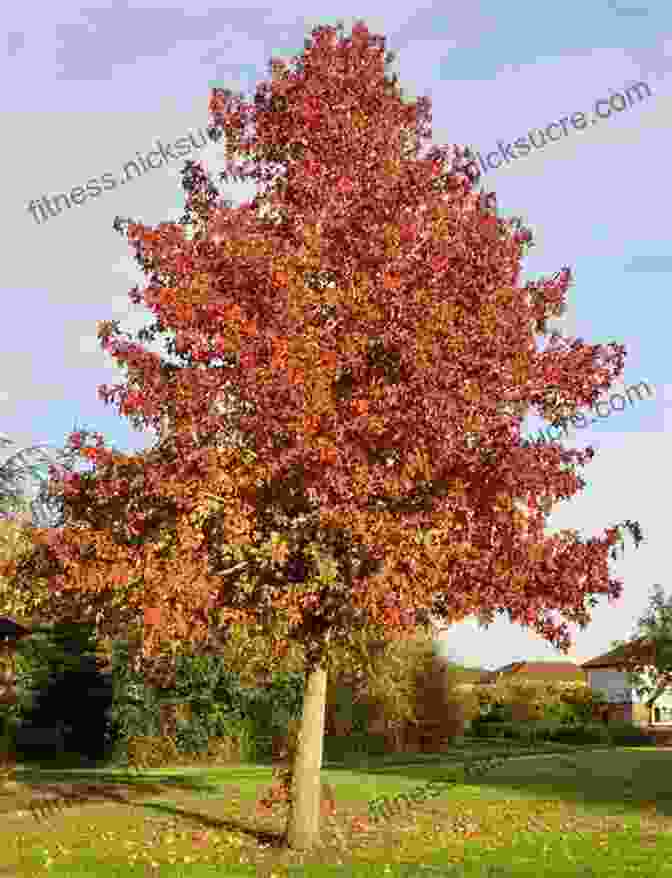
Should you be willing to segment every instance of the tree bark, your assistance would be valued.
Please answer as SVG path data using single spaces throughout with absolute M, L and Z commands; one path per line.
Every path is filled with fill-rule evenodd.
M 289 848 L 304 851 L 311 850 L 319 840 L 320 826 L 321 772 L 323 749 L 327 681 L 327 671 L 323 664 L 307 675 L 302 716 L 294 767 L 292 798 L 287 827 L 287 844 Z

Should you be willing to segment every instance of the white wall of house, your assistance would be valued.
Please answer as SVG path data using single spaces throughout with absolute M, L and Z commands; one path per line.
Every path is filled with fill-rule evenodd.
M 625 672 L 612 669 L 586 669 L 588 676 L 588 683 L 591 689 L 602 692 L 610 703 L 621 703 L 625 702 L 642 703 L 643 699 L 639 697 L 634 689 L 628 684 Z

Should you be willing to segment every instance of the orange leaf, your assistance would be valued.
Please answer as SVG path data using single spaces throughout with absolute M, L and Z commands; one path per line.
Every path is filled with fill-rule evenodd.
M 337 363 L 337 355 L 335 352 L 327 351 L 322 351 L 320 355 L 321 361 L 323 367 L 331 369 L 336 367 Z
M 383 275 L 383 286 L 387 289 L 394 290 L 398 289 L 401 285 L 401 279 L 397 276 L 391 275 L 387 273 Z
M 326 463 L 332 463 L 336 461 L 337 457 L 337 450 L 332 446 L 327 447 L 322 447 L 320 450 L 320 458 L 321 462 Z

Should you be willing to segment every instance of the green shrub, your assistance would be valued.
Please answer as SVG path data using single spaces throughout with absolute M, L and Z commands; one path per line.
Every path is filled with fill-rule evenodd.
M 544 721 L 558 725 L 571 726 L 582 725 L 584 722 L 589 721 L 586 717 L 586 709 L 584 705 L 577 705 L 569 703 L 562 702 L 551 704 L 544 706 Z
M 329 761 L 340 762 L 354 757 L 383 756 L 388 754 L 387 740 L 384 734 L 369 734 L 365 732 L 353 732 L 346 737 L 328 735 L 324 738 L 324 758 Z
M 576 744 L 603 744 L 608 745 L 610 742 L 609 732 L 603 723 L 592 723 L 576 726 L 560 726 L 556 731 L 552 740 L 559 743 Z
M 513 718 L 511 705 L 501 704 L 493 704 L 488 712 L 483 713 L 479 716 L 473 719 L 473 723 L 478 724 L 485 724 L 507 722 L 511 722 Z
M 559 728 L 563 726 L 562 722 L 552 721 L 541 721 L 537 723 L 536 734 L 536 740 L 540 742 L 551 742 L 554 740 L 554 736 Z
M 479 738 L 516 741 L 528 746 L 544 742 L 587 744 L 601 743 L 609 744 L 610 739 L 608 729 L 602 723 L 568 724 L 560 722 L 528 720 L 519 722 L 492 722 L 473 724 L 472 734 Z M 640 741 L 641 733 L 639 738 L 628 724 L 627 733 L 619 733 L 630 739 Z
M 472 725 L 472 732 L 476 737 L 490 739 L 503 738 L 506 725 L 506 723 L 501 722 L 494 722 L 489 720 L 486 722 L 479 722 Z
M 517 740 L 528 745 L 534 745 L 538 743 L 552 741 L 556 732 L 561 726 L 560 722 L 530 720 L 526 722 L 520 722 L 514 726 L 514 734 Z
M 613 721 L 608 724 L 607 729 L 611 743 L 616 746 L 650 746 L 655 744 L 655 739 L 641 728 L 635 724 L 629 722 Z

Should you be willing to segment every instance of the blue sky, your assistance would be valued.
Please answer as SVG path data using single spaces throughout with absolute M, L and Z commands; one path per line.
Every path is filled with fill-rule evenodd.
M 8 50 L 2 55 L 3 255 L 0 330 L 0 434 L 17 443 L 0 454 L 40 442 L 61 447 L 75 422 L 99 431 L 119 449 L 145 448 L 153 441 L 97 399 L 97 386 L 122 379 L 96 341 L 96 321 L 117 318 L 130 331 L 150 322 L 146 312 L 128 302 L 128 290 L 145 281 L 124 238 L 111 228 L 117 214 L 151 225 L 180 218 L 184 201 L 179 172 L 185 160 L 199 157 L 214 171 L 221 167 L 221 145 L 208 145 L 37 223 L 28 208 L 30 200 L 67 192 L 107 173 L 118 180 L 124 163 L 168 143 L 207 127 L 209 89 L 215 85 L 252 95 L 272 55 L 287 58 L 300 53 L 313 27 L 343 19 L 347 30 L 361 17 L 372 31 L 386 36 L 406 99 L 428 94 L 433 102 L 433 143 L 469 145 L 484 156 L 506 143 L 581 111 L 589 121 L 581 131 L 568 124 L 568 134 L 481 177 L 505 216 L 521 215 L 534 232 L 536 244 L 524 261 L 525 281 L 571 265 L 575 278 L 562 331 L 595 344 L 616 341 L 628 348 L 623 379 L 610 393 L 646 381 L 652 393 L 609 415 L 570 436 L 569 446 L 594 445 L 598 455 L 582 472 L 589 486 L 550 515 L 549 531 L 575 526 L 586 538 L 625 518 L 639 519 L 648 541 L 611 564 L 613 575 L 625 581 L 624 597 L 615 605 L 602 600 L 587 631 L 576 633 L 571 659 L 585 660 L 607 650 L 612 639 L 629 636 L 657 581 L 669 592 L 665 554 L 672 401 L 668 336 L 672 306 L 669 291 L 671 186 L 666 157 L 672 154 L 672 10 L 668 3 L 495 3 L 394 5 L 366 2 L 339 4 L 339 15 L 294 1 L 277 7 L 209 8 L 194 1 L 182 6 L 41 4 L 28 0 L 2 10 Z M 485 631 L 468 619 L 440 637 L 445 653 L 469 663 L 492 668 L 519 659 L 562 658 L 549 644 L 503 617 Z M 651 93 L 629 103 L 616 95 L 643 81 Z M 248 199 L 254 190 L 237 184 L 225 190 L 235 201 Z M 543 423 L 530 418 L 527 432 L 534 436 Z M 596 101 L 613 99 L 599 108 L 608 118 L 596 118 Z

